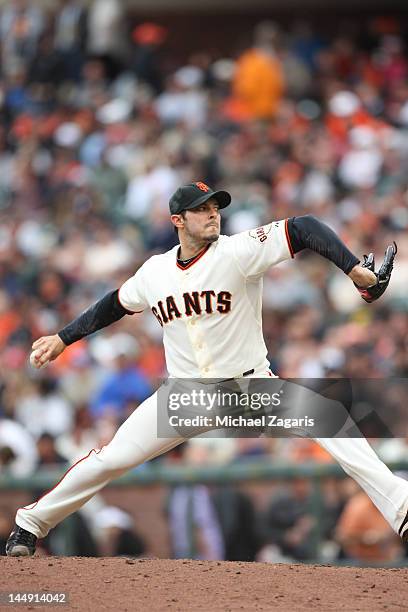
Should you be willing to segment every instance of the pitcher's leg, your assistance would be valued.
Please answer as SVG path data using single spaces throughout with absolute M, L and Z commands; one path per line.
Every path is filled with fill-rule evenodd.
M 18 510 L 16 516 L 16 524 L 38 537 L 45 537 L 51 529 L 69 515 L 77 510 L 97 492 L 113 479 L 121 475 L 129 469 L 165 452 L 182 442 L 183 438 L 157 439 L 157 424 L 156 393 L 139 406 L 118 430 L 111 442 L 100 450 L 91 450 L 89 454 L 71 467 L 55 487 L 34 503 Z
M 342 467 L 364 490 L 394 530 L 398 533 L 400 526 L 406 515 L 408 508 L 408 482 L 392 473 L 389 469 L 378 457 L 365 438 L 316 438 L 315 440 L 326 450 L 331 454 Z

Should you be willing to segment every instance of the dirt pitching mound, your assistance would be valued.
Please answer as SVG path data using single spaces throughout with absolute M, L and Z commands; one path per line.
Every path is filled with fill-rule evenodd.
M 0 558 L 0 590 L 4 599 L 5 592 L 67 593 L 68 605 L 47 603 L 46 607 L 90 611 L 98 609 L 119 611 L 152 610 L 180 611 L 279 610 L 351 610 L 356 611 L 399 610 L 408 608 L 408 569 L 370 569 L 278 564 L 177 560 L 109 558 L 88 558 L 36 557 L 28 559 Z M 6 607 L 2 602 L 0 609 L 40 609 L 39 603 Z

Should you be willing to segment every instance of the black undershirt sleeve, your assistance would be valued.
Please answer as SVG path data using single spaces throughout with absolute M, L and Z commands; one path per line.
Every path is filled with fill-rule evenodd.
M 306 248 L 313 250 L 331 261 L 347 275 L 360 261 L 347 247 L 341 240 L 336 233 L 325 224 L 312 215 L 305 215 L 303 216 L 288 218 L 288 232 L 293 253 L 296 253 Z
M 119 290 L 117 289 L 105 295 L 101 300 L 91 306 L 74 320 L 61 330 L 58 334 L 62 341 L 67 345 L 69 345 L 80 339 L 101 329 L 119 320 L 127 314 L 134 314 L 125 309 L 120 303 L 118 295 Z

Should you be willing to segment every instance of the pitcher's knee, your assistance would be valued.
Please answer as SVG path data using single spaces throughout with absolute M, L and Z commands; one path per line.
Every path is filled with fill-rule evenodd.
M 144 452 L 134 445 L 130 446 L 125 444 L 119 444 L 114 440 L 99 451 L 95 451 L 95 455 L 96 465 L 108 476 L 114 477 L 138 465 L 144 461 Z

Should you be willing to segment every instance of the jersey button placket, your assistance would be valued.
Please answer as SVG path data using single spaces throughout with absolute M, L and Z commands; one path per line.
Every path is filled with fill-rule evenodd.
M 201 330 L 201 323 L 199 317 L 194 314 L 192 314 L 186 322 L 188 333 L 190 340 L 193 353 L 200 372 L 201 376 L 208 376 L 211 370 L 211 357 L 206 348 L 205 338 Z M 183 272 L 180 281 L 180 290 L 182 294 L 196 289 L 196 284 L 188 277 L 192 272 L 189 270 Z
M 189 327 L 189 334 L 196 361 L 200 368 L 201 374 L 205 373 L 207 374 L 209 370 L 209 363 L 210 357 L 206 349 L 204 337 L 200 330 L 200 324 L 198 319 L 191 319 Z

